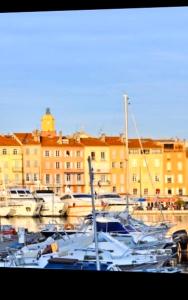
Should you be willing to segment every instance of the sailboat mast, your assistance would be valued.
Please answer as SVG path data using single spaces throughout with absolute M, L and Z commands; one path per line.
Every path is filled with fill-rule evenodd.
M 91 158 L 89 155 L 88 160 L 89 172 L 90 180 L 90 184 L 92 200 L 92 212 L 93 218 L 94 234 L 95 247 L 96 255 L 96 268 L 98 272 L 100 269 L 99 254 L 98 247 L 97 230 L 96 222 L 95 207 L 94 198 L 93 181 L 94 178 L 93 169 L 91 165 Z
M 129 192 L 129 166 L 128 162 L 129 162 L 128 158 L 129 158 L 128 139 L 128 95 L 125 94 L 124 96 L 124 100 L 125 118 L 125 162 L 126 180 L 126 205 L 127 213 L 129 210 L 129 198 L 128 200 L 129 195 L 128 190 Z

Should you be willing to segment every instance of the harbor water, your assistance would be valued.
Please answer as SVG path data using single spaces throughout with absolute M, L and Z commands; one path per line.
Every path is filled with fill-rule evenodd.
M 29 232 L 35 232 L 40 231 L 45 224 L 54 223 L 61 225 L 67 223 L 76 224 L 80 224 L 83 220 L 83 218 L 73 217 L 65 218 L 41 217 L 43 218 L 20 217 L 8 218 L 4 218 L 0 217 L 0 225 L 10 225 L 14 226 L 17 231 L 19 227 L 27 228 Z M 188 215 L 173 215 L 169 214 L 164 216 L 158 214 L 154 215 L 142 214 L 143 215 L 135 214 L 134 217 L 143 221 L 148 224 L 154 224 L 165 221 L 169 221 L 174 224 L 172 228 L 168 231 L 167 235 L 171 235 L 175 231 L 185 229 L 188 231 Z M 188 248 L 187 251 L 182 252 L 177 254 L 172 261 L 172 265 L 181 267 L 182 273 L 188 273 Z

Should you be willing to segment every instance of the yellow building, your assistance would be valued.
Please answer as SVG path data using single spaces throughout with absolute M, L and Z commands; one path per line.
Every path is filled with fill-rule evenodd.
M 84 146 L 84 150 L 85 182 L 85 191 L 86 193 L 90 193 L 90 180 L 89 173 L 88 158 L 90 155 L 91 159 L 92 165 L 94 172 L 94 190 L 98 193 L 107 192 L 111 191 L 110 174 L 110 157 L 109 148 L 106 142 L 105 141 L 104 137 L 98 138 L 93 138 L 89 137 L 87 138 L 81 138 L 80 140 L 81 144 Z
M 21 186 L 23 182 L 23 177 L 22 162 L 23 158 L 22 153 L 22 149 L 19 142 L 12 136 L 10 135 L 0 135 L 0 189 L 3 190 L 10 187 Z
M 41 179 L 42 176 L 41 171 L 41 148 L 40 133 L 37 129 L 31 133 L 14 133 L 14 135 L 17 140 L 21 145 L 23 156 L 23 169 L 22 167 L 23 173 L 23 186 L 28 188 L 32 190 L 34 190 L 41 187 L 42 186 Z
M 153 140 L 149 139 L 142 139 L 139 143 L 139 139 L 130 139 L 129 142 L 129 190 L 132 195 L 136 197 L 155 197 L 163 194 L 163 157 L 162 146 Z
M 110 157 L 110 178 L 111 186 L 110 188 L 112 192 L 116 192 L 120 194 L 125 195 L 126 194 L 128 190 L 126 186 L 126 177 L 125 152 L 125 143 L 124 138 L 121 134 L 120 136 L 107 136 L 106 135 L 105 140 L 109 147 Z

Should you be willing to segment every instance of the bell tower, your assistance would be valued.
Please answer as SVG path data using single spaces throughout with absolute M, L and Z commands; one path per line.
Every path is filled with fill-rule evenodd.
M 46 111 L 46 113 L 42 116 L 41 121 L 41 135 L 44 136 L 56 136 L 55 124 L 55 120 L 51 113 L 49 108 L 47 108 Z

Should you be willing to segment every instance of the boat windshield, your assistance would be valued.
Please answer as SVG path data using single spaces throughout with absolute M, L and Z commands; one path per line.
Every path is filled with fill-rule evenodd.
M 120 195 L 116 194 L 105 194 L 101 195 L 97 195 L 98 200 L 99 199 L 106 198 L 121 198 Z
M 89 194 L 73 194 L 73 197 L 76 198 L 91 198 L 91 195 Z

